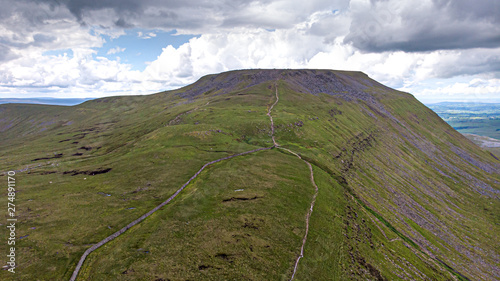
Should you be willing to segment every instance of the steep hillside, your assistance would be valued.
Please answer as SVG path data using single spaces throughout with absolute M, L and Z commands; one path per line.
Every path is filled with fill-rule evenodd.
M 69 280 L 86 250 L 114 233 L 121 234 L 89 254 L 78 272 L 77 280 L 291 280 L 346 280 L 500 280 L 500 215 L 500 161 L 462 136 L 409 94 L 387 88 L 360 72 L 320 70 L 241 70 L 206 76 L 190 86 L 149 96 L 113 97 L 94 100 L 72 107 L 8 104 L 0 105 L 0 180 L 7 186 L 7 170 L 16 171 L 16 274 L 0 270 L 0 280 Z M 0 243 L 0 253 L 8 253 L 8 243 Z M 9 230 L 3 227 L 0 236 L 8 238 Z M 1 254 L 0 263 L 7 264 L 6 255 Z M 138 218 L 137 225 L 125 227 Z M 0 199 L 7 207 L 7 196 Z M 3 222 L 8 218 L 6 207 Z

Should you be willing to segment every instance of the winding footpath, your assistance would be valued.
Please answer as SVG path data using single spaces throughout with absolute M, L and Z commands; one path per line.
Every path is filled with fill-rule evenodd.
M 273 119 L 271 113 L 272 110 L 277 103 L 278 103 L 279 99 L 278 93 L 277 84 L 275 85 L 276 91 L 275 89 L 276 101 L 271 106 L 268 110 L 268 111 L 267 115 L 269 116 L 271 124 L 271 135 L 274 147 L 279 147 L 279 144 L 275 141 L 274 130 L 274 124 Z
M 309 230 L 309 223 L 310 219 L 318 193 L 318 187 L 314 180 L 314 175 L 312 166 L 309 162 L 305 160 L 298 154 L 286 148 L 280 147 L 278 143 L 275 141 L 274 130 L 274 124 L 271 112 L 274 107 L 279 101 L 278 90 L 277 84 L 275 85 L 276 91 L 275 90 L 276 100 L 275 102 L 269 109 L 267 114 L 270 118 L 271 124 L 272 138 L 274 147 L 284 150 L 294 155 L 305 162 L 309 168 L 310 172 L 310 179 L 312 184 L 315 188 L 315 192 L 312 199 L 309 210 L 306 215 L 306 229 L 305 234 L 303 238 L 299 256 L 297 258 L 295 262 L 294 269 L 290 281 L 294 279 L 298 266 L 300 260 L 304 255 L 304 248 L 306 243 Z
M 314 179 L 314 175 L 312 165 L 307 161 L 303 159 L 298 155 L 294 153 L 289 150 L 286 150 L 294 154 L 301 159 L 308 165 L 310 172 L 310 179 L 312 184 L 315 188 L 315 192 L 312 199 L 310 206 L 310 208 L 307 213 L 306 216 L 306 230 L 305 234 L 303 238 L 302 244 L 299 256 L 297 258 L 294 266 L 294 270 L 292 276 L 290 280 L 293 280 L 295 276 L 300 259 L 304 256 L 304 249 L 307 239 L 309 229 L 309 225 L 310 217 L 311 217 L 318 192 L 318 187 L 315 182 Z

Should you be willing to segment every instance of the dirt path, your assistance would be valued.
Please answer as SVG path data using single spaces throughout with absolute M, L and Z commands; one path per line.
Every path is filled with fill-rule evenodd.
M 180 122 L 183 115 L 186 115 L 191 113 L 197 110 L 203 106 L 199 106 L 191 110 L 178 114 L 174 119 L 170 120 L 168 124 L 169 126 L 174 125 Z M 211 102 L 207 102 L 203 107 L 209 104 Z
M 314 175 L 312 165 L 306 160 L 302 159 L 300 155 L 286 148 L 280 147 L 278 143 L 276 142 L 274 134 L 274 124 L 271 112 L 274 107 L 279 101 L 278 90 L 277 83 L 275 86 L 276 90 L 275 93 L 276 97 L 276 101 L 269 109 L 267 115 L 270 117 L 272 133 L 273 146 L 286 151 L 294 155 L 305 162 L 309 168 L 310 172 L 310 179 L 312 184 L 315 188 L 315 192 L 312 199 L 309 210 L 306 215 L 306 229 L 305 234 L 303 238 L 299 256 L 297 258 L 295 263 L 293 272 L 290 280 L 294 279 L 298 266 L 300 260 L 304 255 L 304 248 L 306 243 L 309 230 L 309 223 L 310 219 L 318 193 L 318 187 L 314 180 Z
M 159 205 L 147 213 L 143 215 L 118 231 L 107 237 L 91 247 L 85 251 L 81 258 L 72 275 L 70 281 L 74 281 L 77 277 L 80 270 L 84 262 L 88 255 L 100 247 L 119 236 L 129 229 L 141 222 L 149 216 L 161 208 L 166 205 L 173 199 L 193 180 L 208 166 L 215 163 L 225 160 L 244 155 L 260 151 L 267 150 L 271 149 L 273 147 L 268 147 L 266 148 L 261 148 L 221 158 L 207 163 L 197 172 L 180 188 L 170 197 Z
M 315 188 L 315 192 L 312 199 L 310 206 L 310 208 L 307 213 L 306 216 L 306 230 L 305 234 L 303 238 L 300 254 L 297 258 L 294 266 L 294 270 L 292 276 L 290 280 L 293 280 L 297 270 L 298 264 L 304 253 L 304 249 L 307 239 L 309 228 L 309 223 L 311 215 L 312 214 L 317 195 L 318 195 L 318 187 L 315 182 L 314 179 L 314 175 L 312 165 L 307 161 L 303 159 L 302 160 L 308 165 L 310 172 L 310 179 L 312 184 Z M 301 158 L 298 154 L 297 157 Z
M 271 112 L 274 107 L 278 102 L 279 101 L 277 84 L 275 85 L 276 91 L 275 89 L 276 100 L 272 106 L 268 109 L 268 111 L 267 115 L 269 116 L 271 123 L 271 129 L 272 133 L 271 135 L 273 143 L 274 146 L 277 147 L 280 145 L 275 141 L 274 130 L 274 124 L 273 119 L 271 113 Z
M 309 223 L 311 215 L 312 214 L 318 192 L 318 187 L 315 182 L 314 179 L 314 175 L 312 165 L 307 161 L 301 158 L 301 156 L 294 152 L 288 149 L 282 147 L 278 147 L 278 148 L 286 151 L 296 156 L 300 159 L 304 161 L 308 166 L 310 171 L 310 179 L 312 184 L 315 188 L 315 192 L 312 199 L 309 210 L 308 211 L 306 215 L 306 231 L 302 241 L 302 243 L 299 256 L 297 258 L 294 267 L 293 273 L 291 277 L 290 281 L 294 279 L 298 266 L 300 260 L 304 255 L 304 248 L 307 241 L 307 238 L 309 230 Z

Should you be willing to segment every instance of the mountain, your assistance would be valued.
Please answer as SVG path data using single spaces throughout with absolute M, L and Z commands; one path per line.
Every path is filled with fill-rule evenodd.
M 274 70 L 233 71 L 203 77 L 195 83 L 180 89 L 147 96 L 110 97 L 88 101 L 72 107 L 25 104 L 0 104 L 0 145 L 1 181 L 5 184 L 14 170 L 15 178 L 16 257 L 15 274 L 5 270 L 0 271 L 0 280 L 68 280 L 74 276 L 79 280 L 494 280 L 500 279 L 498 234 L 500 230 L 500 161 L 461 135 L 411 95 L 388 88 L 360 72 L 321 70 Z M 10 230 L 2 226 L 0 236 L 8 238 Z M 0 242 L 0 252 L 7 253 L 10 246 Z M 8 256 L 0 255 L 0 262 L 6 264 Z

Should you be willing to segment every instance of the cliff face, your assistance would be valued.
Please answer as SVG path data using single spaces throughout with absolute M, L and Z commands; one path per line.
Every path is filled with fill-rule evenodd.
M 20 235 L 30 235 L 17 244 L 28 262 L 19 273 L 22 277 L 67 280 L 85 250 L 149 211 L 169 197 L 206 163 L 246 151 L 273 146 L 272 135 L 281 148 L 290 149 L 312 165 L 319 192 L 309 225 L 308 239 L 294 278 L 298 280 L 395 280 L 495 280 L 500 278 L 499 260 L 500 162 L 494 156 L 474 145 L 410 95 L 385 87 L 362 73 L 325 70 L 241 70 L 206 76 L 195 83 L 181 89 L 148 96 L 102 98 L 71 107 L 28 105 L 0 105 L 0 161 L 3 171 L 15 170 L 22 185 L 19 191 L 19 219 L 23 224 Z M 205 169 L 170 203 L 105 246 L 92 253 L 82 267 L 81 280 L 192 279 L 200 280 L 227 279 L 277 280 L 291 278 L 305 232 L 305 218 L 313 194 L 308 167 L 299 159 L 282 149 L 274 148 L 213 164 Z M 267 114 L 272 104 L 273 130 Z M 0 271 L 2 281 L 13 277 Z

